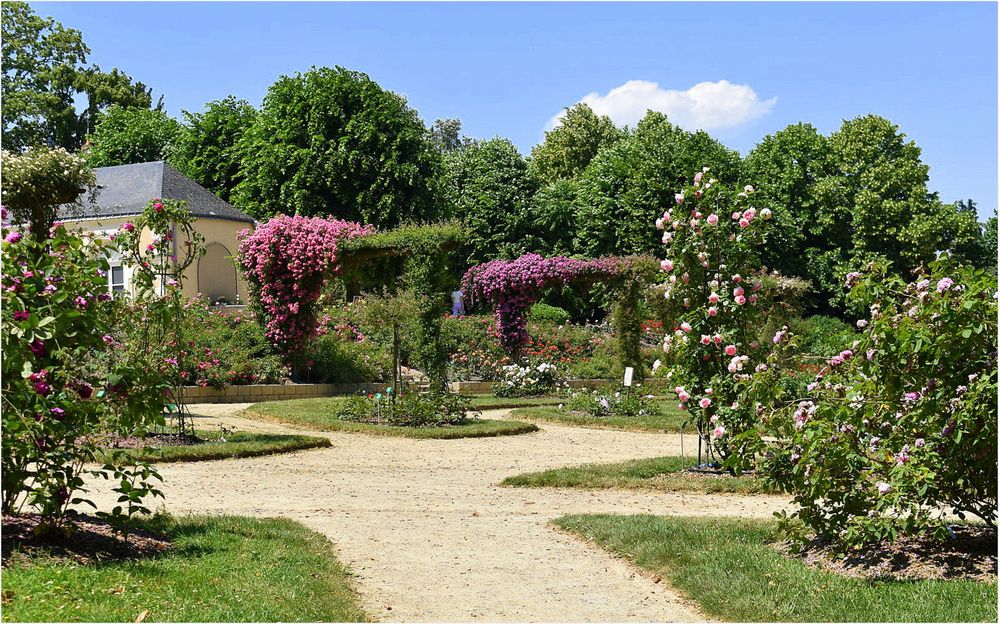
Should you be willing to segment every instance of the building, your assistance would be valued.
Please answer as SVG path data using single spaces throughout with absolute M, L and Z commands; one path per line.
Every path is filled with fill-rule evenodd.
M 253 228 L 254 220 L 184 175 L 163 160 L 94 169 L 98 193 L 91 203 L 84 194 L 81 207 L 65 207 L 60 212 L 60 219 L 71 229 L 78 228 L 104 235 L 117 231 L 126 222 L 140 214 L 151 199 L 186 200 L 188 208 L 196 219 L 195 228 L 205 239 L 205 254 L 186 270 L 182 293 L 190 298 L 202 293 L 213 303 L 232 304 L 245 303 L 247 299 L 246 284 L 234 263 L 238 245 L 237 233 L 247 228 Z M 131 292 L 131 268 L 123 264 L 120 257 L 111 256 L 107 282 L 112 292 Z M 142 234 L 144 244 L 151 236 L 148 231 Z

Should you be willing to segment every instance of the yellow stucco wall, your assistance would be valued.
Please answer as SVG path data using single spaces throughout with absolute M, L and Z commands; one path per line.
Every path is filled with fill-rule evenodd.
M 212 253 L 194 262 L 184 273 L 183 292 L 186 297 L 193 297 L 202 292 L 200 281 L 204 281 L 206 289 L 218 291 L 220 283 L 231 281 L 220 277 L 223 272 L 232 272 L 235 276 L 235 295 L 242 304 L 247 303 L 247 287 L 241 273 L 235 267 L 233 258 L 237 252 L 238 246 L 237 234 L 248 227 L 252 230 L 253 224 L 244 222 L 210 218 L 196 218 L 194 225 L 196 230 L 203 236 L 206 247 L 212 246 Z M 67 228 L 85 231 L 104 232 L 112 232 L 118 230 L 127 221 L 134 220 L 136 216 L 90 219 L 64 220 Z M 151 232 L 145 229 L 140 236 L 140 244 L 144 246 L 152 240 Z M 126 281 L 130 284 L 130 274 L 126 269 Z M 219 245 L 228 253 L 220 253 Z

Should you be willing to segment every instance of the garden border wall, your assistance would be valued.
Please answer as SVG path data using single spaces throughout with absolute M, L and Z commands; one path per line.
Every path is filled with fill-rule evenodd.
M 185 404 L 202 403 L 246 403 L 323 397 L 355 394 L 359 392 L 384 392 L 389 385 L 385 383 L 355 383 L 351 384 L 280 384 L 227 386 L 223 391 L 209 387 L 187 386 L 184 390 L 184 400 Z M 451 390 L 463 394 L 486 394 L 491 393 L 496 382 L 484 381 L 463 381 L 450 383 Z M 568 385 L 573 389 L 592 388 L 620 382 L 620 380 L 594 379 L 568 380 Z M 667 386 L 664 379 L 651 379 L 644 382 L 645 387 L 660 388 Z

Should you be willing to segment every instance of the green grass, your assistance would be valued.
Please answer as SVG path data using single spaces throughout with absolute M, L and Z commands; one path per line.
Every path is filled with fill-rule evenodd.
M 511 412 L 512 416 L 528 420 L 546 421 L 559 424 L 570 425 L 592 428 L 599 428 L 645 432 L 679 431 L 681 423 L 686 419 L 686 415 L 670 403 L 663 401 L 661 414 L 631 417 L 618 416 L 596 417 L 549 407 L 528 407 L 516 409 Z
M 226 516 L 198 516 L 182 519 L 152 518 L 147 526 L 158 528 L 171 537 L 175 549 L 158 557 L 132 561 L 114 561 L 83 565 L 36 556 L 29 561 L 14 561 L 3 570 L 3 621 L 86 621 L 131 622 L 148 609 L 147 621 L 214 622 L 341 621 L 367 620 L 349 580 L 350 574 L 337 560 L 327 538 L 293 521 L 284 519 L 256 519 Z
M 753 494 L 774 492 L 765 486 L 763 482 L 753 477 L 690 477 L 677 473 L 696 462 L 688 458 L 685 462 L 679 457 L 659 457 L 606 464 L 592 464 L 554 469 L 538 472 L 521 474 L 504 479 L 500 485 L 523 487 L 558 487 L 592 489 L 622 488 L 661 491 L 691 491 L 711 493 Z
M 470 401 L 473 408 L 480 409 L 494 409 L 515 408 L 531 406 L 556 406 L 567 401 L 565 398 L 555 397 L 498 397 L 490 395 L 469 395 Z
M 767 544 L 777 539 L 775 522 L 727 518 L 690 518 L 643 516 L 573 515 L 555 520 L 557 526 L 591 540 L 647 570 L 668 579 L 672 586 L 699 604 L 708 616 L 732 621 L 859 622 L 996 621 L 997 584 L 971 581 L 867 581 L 809 568 L 797 560 L 787 558 Z
M 204 443 L 188 446 L 170 446 L 148 447 L 137 449 L 123 449 L 126 455 L 150 462 L 180 462 L 201 461 L 258 456 L 331 446 L 328 439 L 315 436 L 252 433 L 248 432 L 236 432 L 226 435 L 226 441 L 222 443 L 218 432 L 206 433 L 197 434 L 208 441 Z M 97 459 L 101 460 L 110 456 L 110 451 L 106 451 Z
M 278 422 L 312 430 L 344 432 L 358 432 L 367 434 L 425 439 L 453 439 L 477 437 L 491 437 L 522 434 L 537 431 L 537 426 L 531 423 L 504 420 L 472 419 L 461 425 L 434 427 L 413 427 L 360 423 L 336 419 L 334 410 L 341 397 L 266 402 L 252 405 L 241 414 L 246 418 Z

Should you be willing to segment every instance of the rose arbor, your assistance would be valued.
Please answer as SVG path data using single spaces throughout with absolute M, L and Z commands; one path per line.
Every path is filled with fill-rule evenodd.
M 577 281 L 593 281 L 617 276 L 622 269 L 621 258 L 603 258 L 591 260 L 580 260 L 561 256 L 546 258 L 536 254 L 526 254 L 514 260 L 497 259 L 471 268 L 465 273 L 462 281 L 464 290 L 493 304 L 502 346 L 513 354 L 526 342 L 528 336 L 526 327 L 528 311 L 545 287 L 558 284 L 563 285 Z
M 724 458 L 737 449 L 730 448 L 730 435 L 751 429 L 757 421 L 753 406 L 739 403 L 740 386 L 749 380 L 766 351 L 756 340 L 759 332 L 761 285 L 759 277 L 760 266 L 757 250 L 765 239 L 770 210 L 756 211 L 750 204 L 753 187 L 735 191 L 722 186 L 705 170 L 694 175 L 693 184 L 675 195 L 676 205 L 656 220 L 656 227 L 664 232 L 662 241 L 668 250 L 668 257 L 661 262 L 661 269 L 670 275 L 664 292 L 677 327 L 664 338 L 663 348 L 681 408 L 690 412 L 701 442 Z

